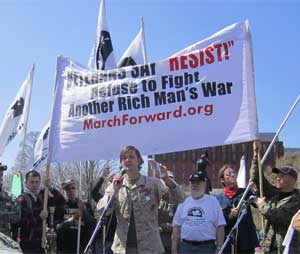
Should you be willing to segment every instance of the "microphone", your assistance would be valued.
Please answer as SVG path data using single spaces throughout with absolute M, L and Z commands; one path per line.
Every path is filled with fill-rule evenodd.
M 256 203 L 256 200 L 257 202 L 258 197 L 254 195 L 252 195 L 244 202 L 247 204 Z
M 121 183 L 123 180 L 123 176 L 128 172 L 128 168 L 121 168 L 120 172 L 118 173 L 120 173 L 122 178 L 117 180 L 115 180 L 117 184 Z
M 126 174 L 128 172 L 128 168 L 122 168 L 120 171 L 120 173 L 122 176 Z

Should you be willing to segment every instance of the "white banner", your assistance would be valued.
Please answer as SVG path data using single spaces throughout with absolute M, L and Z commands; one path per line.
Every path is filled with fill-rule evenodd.
M 118 157 L 121 148 L 125 145 L 133 145 L 140 149 L 143 154 L 155 154 L 228 144 L 250 141 L 256 139 L 258 132 L 251 39 L 248 21 L 231 26 L 203 41 L 196 44 L 191 51 L 187 50 L 184 55 L 180 55 L 158 62 L 106 71 L 94 71 L 79 65 L 67 58 L 62 57 L 58 58 L 55 99 L 53 109 L 50 132 L 49 147 L 49 160 L 58 162 L 87 160 L 108 159 Z
M 29 107 L 30 103 L 31 92 L 34 72 L 34 65 L 24 81 L 12 103 L 8 109 L 1 124 L 0 129 L 0 156 L 2 155 L 7 144 L 9 144 L 17 134 L 23 131 L 27 125 Z
M 47 157 L 48 153 L 49 137 L 50 120 L 44 127 L 41 132 L 38 138 L 34 148 L 34 161 L 32 165 L 32 169 L 39 171 L 43 168 L 46 162 Z

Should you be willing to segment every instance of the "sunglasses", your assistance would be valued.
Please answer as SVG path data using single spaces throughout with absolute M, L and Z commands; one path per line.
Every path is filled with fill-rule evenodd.
M 234 176 L 237 174 L 234 172 L 229 172 L 224 175 L 228 177 Z

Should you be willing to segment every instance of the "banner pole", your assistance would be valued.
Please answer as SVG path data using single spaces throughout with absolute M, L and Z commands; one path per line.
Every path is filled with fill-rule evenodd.
M 144 19 L 142 15 L 141 17 L 141 22 L 142 32 L 143 44 L 142 42 L 144 57 L 144 64 L 148 63 L 148 59 L 146 49 L 146 41 L 144 29 Z
M 44 195 L 43 210 L 43 211 L 47 211 L 48 201 L 49 190 L 48 186 L 45 185 Z M 43 219 L 42 236 L 42 248 L 45 248 L 46 246 L 46 219 Z M 51 163 L 47 162 L 46 167 L 45 177 L 45 181 L 47 181 L 49 179 L 50 175 L 50 164 Z
M 259 180 L 259 184 L 260 198 L 263 198 L 264 197 L 263 182 L 263 175 L 261 163 L 261 157 L 259 152 L 258 154 L 258 164 Z M 264 228 L 264 224 L 265 225 L 263 216 L 261 214 L 261 224 L 262 228 Z

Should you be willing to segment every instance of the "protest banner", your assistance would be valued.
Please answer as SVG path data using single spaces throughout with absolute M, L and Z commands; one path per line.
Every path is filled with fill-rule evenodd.
M 163 61 L 105 71 L 95 71 L 82 66 L 67 57 L 59 57 L 57 63 L 56 86 L 50 131 L 49 150 L 49 162 L 65 162 L 87 160 L 108 159 L 117 157 L 120 150 L 124 145 L 134 145 L 145 154 L 155 154 L 250 141 L 256 139 L 258 133 L 251 37 L 249 25 L 247 21 L 230 26 L 210 37 L 187 48 L 183 52 Z

